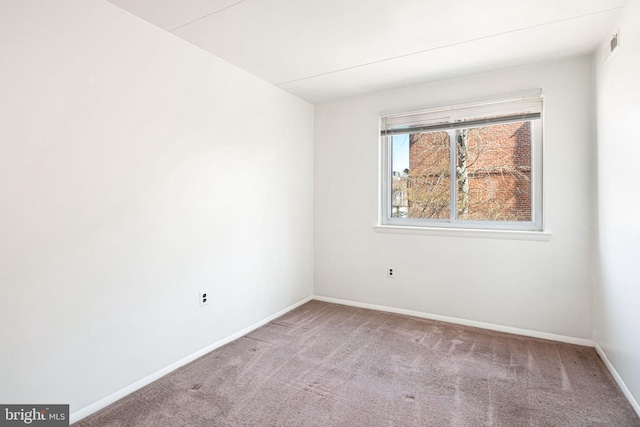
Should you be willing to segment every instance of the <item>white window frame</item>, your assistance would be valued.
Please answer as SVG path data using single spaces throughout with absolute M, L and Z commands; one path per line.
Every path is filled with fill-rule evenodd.
M 379 225 L 385 227 L 407 227 L 427 229 L 435 228 L 442 229 L 461 229 L 544 232 L 543 209 L 543 129 L 544 113 L 541 89 L 524 93 L 488 100 L 472 102 L 408 112 L 381 114 L 380 119 L 380 198 Z M 427 128 L 435 130 L 454 129 L 470 127 L 464 120 L 473 120 L 476 126 L 482 126 L 476 118 L 515 113 L 530 113 L 540 117 L 531 120 L 531 221 L 477 221 L 457 219 L 456 198 L 457 179 L 450 179 L 450 219 L 402 218 L 392 217 L 392 137 L 394 131 L 398 134 L 417 133 L 411 129 Z M 451 176 L 455 178 L 456 144 L 450 144 L 450 160 Z

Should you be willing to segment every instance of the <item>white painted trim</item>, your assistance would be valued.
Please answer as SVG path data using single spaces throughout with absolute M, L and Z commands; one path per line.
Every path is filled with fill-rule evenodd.
M 499 325 L 416 311 L 334 298 L 315 295 L 303 299 L 257 322 L 182 359 L 146 377 L 141 379 L 126 387 L 75 412 L 70 414 L 70 423 L 72 424 L 100 410 L 200 357 L 224 345 L 245 335 L 313 299 L 320 301 L 406 315 L 468 326 L 521 335 L 586 346 L 594 347 L 598 354 L 625 396 L 640 417 L 640 406 L 633 396 L 599 344 L 591 340 L 583 339 Z
M 516 230 L 482 229 L 469 229 L 449 227 L 451 228 L 440 227 L 388 225 L 374 225 L 375 231 L 379 233 L 425 235 L 451 237 L 485 238 L 496 239 L 522 240 L 539 241 L 549 241 L 553 235 L 549 232 L 536 231 Z
M 595 343 L 595 349 L 598 354 L 605 365 L 611 374 L 613 378 L 631 405 L 640 418 L 640 405 L 635 399 L 619 374 L 611 362 L 608 358 L 604 350 L 596 341 Z
M 235 333 L 177 361 L 160 370 L 145 377 L 81 409 L 70 414 L 70 423 L 72 424 L 100 410 L 162 377 L 204 355 L 220 347 L 245 335 L 313 299 L 313 297 L 309 296 Z
M 446 316 L 398 308 L 358 302 L 316 295 L 312 298 L 315 300 L 344 305 L 406 315 L 468 326 L 531 337 L 585 346 L 594 347 L 595 343 L 591 340 L 560 335 L 494 324 Z

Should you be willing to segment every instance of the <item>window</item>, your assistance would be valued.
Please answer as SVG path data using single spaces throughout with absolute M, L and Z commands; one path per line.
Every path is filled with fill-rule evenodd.
M 542 231 L 542 98 L 538 90 L 536 93 L 479 103 L 460 105 L 414 112 L 381 116 L 381 135 L 382 158 L 381 224 L 386 225 Z

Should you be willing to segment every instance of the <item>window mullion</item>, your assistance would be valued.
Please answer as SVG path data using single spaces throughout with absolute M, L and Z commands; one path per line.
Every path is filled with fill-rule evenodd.
M 383 218 L 387 219 L 391 218 L 393 209 L 392 205 L 393 189 L 392 191 L 393 180 L 392 163 L 393 161 L 392 156 L 391 137 L 387 136 L 383 138 L 383 147 L 382 166 L 384 170 L 382 178 L 382 194 L 381 196 L 384 201 L 382 215 Z
M 456 169 L 457 161 L 457 142 L 455 138 L 456 130 L 449 130 L 450 160 L 450 166 L 449 170 L 450 176 L 450 222 L 453 223 L 457 221 L 457 191 L 456 193 L 457 175 Z

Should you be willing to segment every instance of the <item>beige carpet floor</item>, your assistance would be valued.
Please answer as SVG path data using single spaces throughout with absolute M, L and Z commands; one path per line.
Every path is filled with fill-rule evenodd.
M 79 422 L 75 426 L 432 426 L 640 426 L 640 420 L 613 380 L 593 348 L 566 344 L 381 312 L 311 301 L 245 336 L 206 355 Z

